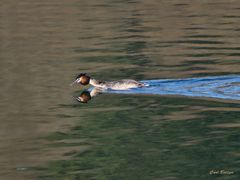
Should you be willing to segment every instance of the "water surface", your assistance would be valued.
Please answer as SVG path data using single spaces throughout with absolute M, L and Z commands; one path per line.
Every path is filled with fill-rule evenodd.
M 238 93 L 234 98 L 175 96 L 152 94 L 103 94 L 86 104 L 79 103 L 72 97 L 79 94 L 82 89 L 68 87 L 77 73 L 86 72 L 92 76 L 104 80 L 113 80 L 129 78 L 140 80 L 162 80 L 158 83 L 164 84 L 164 79 L 181 79 L 229 76 L 235 75 L 239 77 L 240 61 L 240 18 L 239 14 L 240 2 L 233 0 L 192 1 L 188 0 L 178 1 L 135 1 L 131 0 L 121 1 L 84 1 L 71 0 L 33 1 L 29 0 L 23 1 L 2 1 L 0 8 L 0 82 L 1 106 L 0 147 L 0 177 L 5 180 L 20 179 L 139 179 L 211 179 L 216 177 L 220 179 L 239 179 L 239 110 Z M 210 170 L 223 170 L 234 172 L 234 175 L 209 175 Z M 228 86 L 223 90 L 228 92 Z M 239 88 L 233 90 L 239 93 Z M 181 86 L 181 81 L 176 81 Z M 202 89 L 208 93 L 208 89 Z

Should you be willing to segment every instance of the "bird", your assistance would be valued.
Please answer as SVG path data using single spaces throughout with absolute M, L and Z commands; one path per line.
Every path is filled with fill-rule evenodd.
M 146 83 L 145 85 L 145 83 L 130 79 L 125 79 L 114 81 L 100 81 L 90 77 L 88 74 L 84 73 L 80 73 L 80 74 L 76 76 L 75 80 L 72 84 L 72 85 L 74 84 L 89 85 L 89 84 L 95 87 L 96 88 L 104 89 L 119 90 L 126 90 L 134 88 L 140 88 L 148 86 Z

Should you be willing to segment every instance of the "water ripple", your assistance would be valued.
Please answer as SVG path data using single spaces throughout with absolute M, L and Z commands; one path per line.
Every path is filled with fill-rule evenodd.
M 148 94 L 171 95 L 179 95 L 195 97 L 203 97 L 216 98 L 225 99 L 240 100 L 240 75 L 230 75 L 228 76 L 222 76 L 204 77 L 198 78 L 176 79 L 167 79 L 147 80 L 142 82 L 149 84 L 149 87 L 137 89 L 133 89 L 124 91 L 116 91 L 110 90 L 107 92 L 114 93 L 139 94 Z

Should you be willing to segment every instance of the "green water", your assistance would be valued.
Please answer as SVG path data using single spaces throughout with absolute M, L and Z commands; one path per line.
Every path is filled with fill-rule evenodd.
M 146 180 L 161 179 L 239 179 L 240 153 L 239 149 L 240 107 L 239 101 L 175 96 L 111 94 L 101 94 L 85 104 L 77 102 L 73 97 L 79 95 L 83 88 L 68 86 L 79 72 L 86 72 L 98 79 L 105 80 L 114 80 L 128 78 L 140 80 L 174 78 L 181 78 L 239 74 L 240 64 L 240 38 L 239 34 L 240 20 L 239 12 L 240 2 L 227 0 L 215 1 L 124 1 L 79 1 L 73 0 L 33 1 L 27 0 L 23 2 L 13 0 L 0 3 L 0 81 L 1 85 L 0 144 L 0 180 L 28 180 L 37 179 L 43 180 L 112 179 L 141 179 Z
M 95 102 L 85 106 L 81 105 L 62 105 L 66 108 L 73 108 L 79 111 L 83 112 L 83 120 L 74 127 L 70 132 L 64 133 L 59 132 L 52 134 L 48 137 L 54 147 L 63 147 L 67 146 L 80 148 L 71 151 L 65 154 L 70 160 L 55 161 L 50 163 L 47 170 L 50 174 L 42 176 L 42 179 L 83 179 L 81 178 L 90 179 L 205 179 L 210 178 L 209 172 L 216 169 L 219 170 L 223 169 L 234 171 L 235 175 L 224 175 L 220 178 L 238 178 L 239 169 L 238 165 L 239 161 L 238 147 L 239 133 L 238 127 L 239 105 L 229 103 L 227 109 L 225 103 L 218 103 L 210 101 L 195 100 L 183 98 L 172 98 L 149 96 L 134 96 L 130 97 L 119 95 L 105 95 L 98 98 Z M 230 122 L 233 127 L 227 127 Z M 81 151 L 81 147 L 86 148 Z

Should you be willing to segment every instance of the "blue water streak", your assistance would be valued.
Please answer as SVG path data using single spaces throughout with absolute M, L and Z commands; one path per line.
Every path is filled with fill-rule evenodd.
M 222 76 L 204 77 L 198 78 L 176 79 L 169 79 L 149 80 L 141 81 L 149 85 L 148 87 L 132 89 L 128 90 L 120 91 L 110 90 L 106 91 L 112 93 L 136 94 L 148 94 L 171 95 L 179 95 L 195 97 L 203 97 L 218 98 L 225 99 L 240 100 L 240 75 L 230 75 L 226 76 Z

